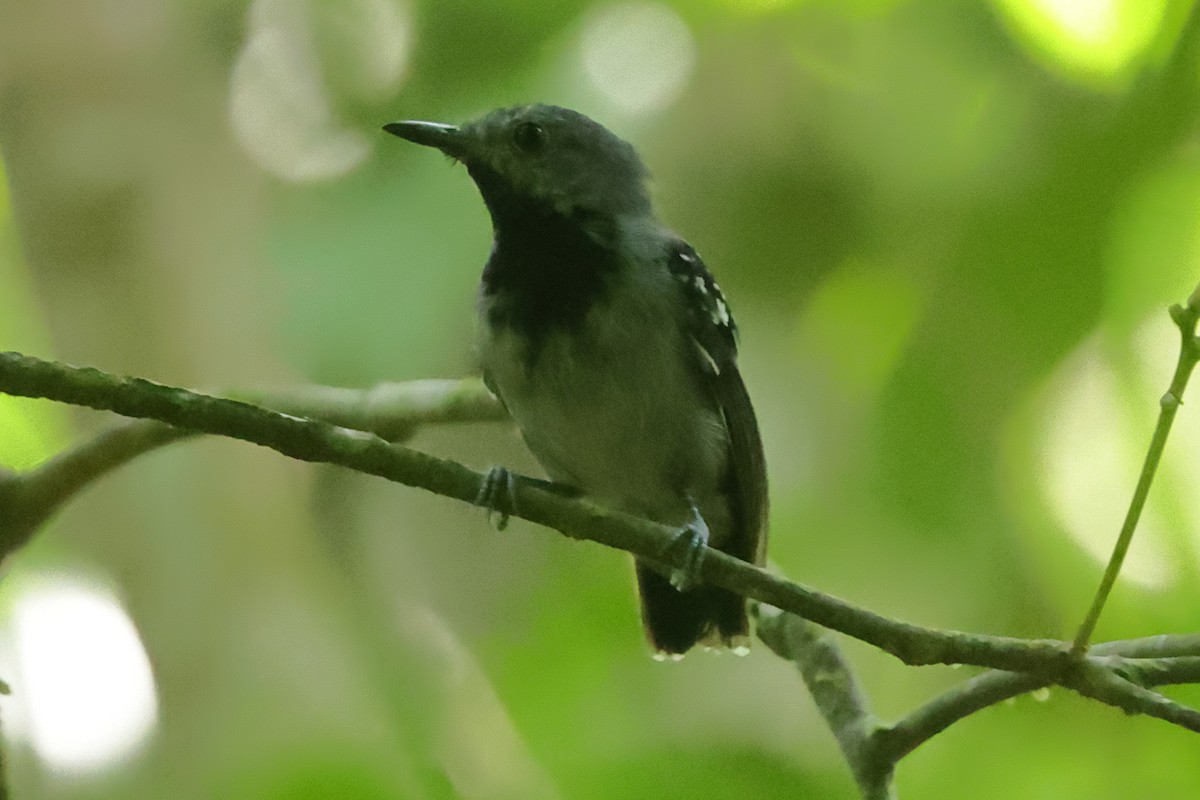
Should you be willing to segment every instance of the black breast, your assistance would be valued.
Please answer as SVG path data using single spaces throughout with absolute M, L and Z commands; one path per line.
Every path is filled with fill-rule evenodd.
M 620 261 L 614 244 L 615 222 L 579 213 L 562 213 L 546 202 L 517 195 L 498 185 L 496 177 L 471 171 L 491 212 L 495 235 L 493 250 L 483 272 L 481 292 L 488 301 L 488 325 L 498 328 L 508 327 L 530 343 L 530 356 L 534 356 L 547 335 L 555 331 L 578 329 L 593 305 L 604 296 Z

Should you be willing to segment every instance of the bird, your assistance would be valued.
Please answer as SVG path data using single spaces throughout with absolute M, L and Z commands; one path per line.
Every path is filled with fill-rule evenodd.
M 765 458 L 755 413 L 737 364 L 738 331 L 724 295 L 694 248 L 657 219 L 649 196 L 649 171 L 632 145 L 582 113 L 555 105 L 534 104 L 497 109 L 463 125 L 410 120 L 387 123 L 384 130 L 411 142 L 436 149 L 467 168 L 490 215 L 494 242 L 482 272 L 478 300 L 477 349 L 485 383 L 511 415 L 529 449 L 555 485 L 600 503 L 676 529 L 682 566 L 663 572 L 647 562 L 635 562 L 644 631 L 656 658 L 676 660 L 696 645 L 745 654 L 750 642 L 746 599 L 731 591 L 699 582 L 697 574 L 707 546 L 760 566 L 766 558 L 768 499 Z M 488 483 L 503 486 L 511 474 L 493 470 Z

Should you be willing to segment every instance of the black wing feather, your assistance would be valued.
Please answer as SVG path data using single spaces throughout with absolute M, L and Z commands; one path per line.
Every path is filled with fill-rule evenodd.
M 765 458 L 754 410 L 737 366 L 737 328 L 721 290 L 695 251 L 686 243 L 674 242 L 668 263 L 669 268 L 684 293 L 688 311 L 688 333 L 696 344 L 713 398 L 721 410 L 729 437 L 729 454 L 735 523 L 733 539 L 721 549 L 760 566 L 765 560 L 767 537 L 768 498 Z
M 764 563 L 767 538 L 767 484 L 762 445 L 753 409 L 736 364 L 737 330 L 720 289 L 692 248 L 680 241 L 672 241 L 667 257 L 668 268 L 680 287 L 681 301 L 685 304 L 687 333 L 694 345 L 697 371 L 724 420 L 729 444 L 726 481 L 733 529 L 713 545 L 726 552 L 754 564 Z M 699 641 L 740 649 L 748 644 L 749 625 L 744 598 L 717 586 L 702 586 L 685 593 L 676 592 L 666 578 L 640 563 L 637 569 L 644 624 L 651 643 L 660 654 L 683 654 Z

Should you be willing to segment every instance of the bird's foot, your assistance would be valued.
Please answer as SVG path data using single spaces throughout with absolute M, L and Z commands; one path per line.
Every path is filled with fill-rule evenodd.
M 674 551 L 681 548 L 684 552 L 681 565 L 672 570 L 669 577 L 670 583 L 681 593 L 694 588 L 699 582 L 699 573 L 706 551 L 710 535 L 709 529 L 697 507 L 693 503 L 692 508 L 693 519 L 679 530 L 671 544 L 669 550 Z
M 511 515 L 517 513 L 515 496 L 516 482 L 514 474 L 505 467 L 497 465 L 491 467 L 486 474 L 474 504 L 485 509 L 489 522 L 498 530 L 503 531 L 507 526 Z
M 489 520 L 497 530 L 504 530 L 507 526 L 511 516 L 519 514 L 516 499 L 516 487 L 518 476 L 503 466 L 491 466 L 485 475 L 479 492 L 473 503 L 485 509 Z M 582 492 L 575 487 L 550 481 L 520 476 L 522 484 L 540 489 L 562 497 L 574 499 L 582 496 Z

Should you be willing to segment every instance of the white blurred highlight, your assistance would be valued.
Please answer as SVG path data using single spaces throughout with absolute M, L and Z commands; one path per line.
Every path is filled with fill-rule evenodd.
M 5 660 L 11 662 L 13 688 L 11 726 L 12 735 L 28 741 L 39 757 L 51 767 L 68 772 L 94 771 L 126 758 L 137 750 L 157 724 L 157 698 L 151 665 L 135 627 L 118 601 L 105 588 L 77 577 L 57 576 L 19 584 L 8 624 Z
M 1101 46 L 1113 39 L 1117 32 L 1119 23 L 1119 12 L 1115 0 L 1030 0 L 1030 5 L 1045 19 L 1063 34 L 1082 44 L 1093 46 Z
M 336 114 L 316 43 L 318 32 L 329 42 L 347 91 L 360 100 L 376 102 L 396 89 L 404 76 L 411 49 L 411 25 L 407 4 L 396 0 L 350 0 L 337 4 L 310 4 L 293 0 L 255 0 L 250 13 L 248 36 L 233 68 L 229 111 L 236 136 L 247 152 L 264 170 L 284 180 L 299 182 L 332 179 L 348 173 L 370 154 L 371 138 L 341 121 Z
M 259 166 L 277 177 L 296 182 L 333 178 L 348 172 L 368 155 L 370 148 L 365 136 L 357 131 L 341 128 L 334 118 L 313 64 L 295 49 L 293 42 L 279 32 L 265 31 L 255 35 L 247 42 L 234 68 L 231 113 L 239 141 Z
M 580 53 L 585 73 L 594 86 L 618 108 L 630 114 L 643 113 L 671 104 L 681 92 L 692 72 L 696 57 L 695 42 L 686 24 L 670 7 L 655 3 L 630 3 L 599 8 L 585 20 L 580 49 Z
M 1120 76 L 1141 56 L 1150 52 L 1168 16 L 1169 0 L 991 0 L 1014 24 L 1016 32 L 1045 57 L 1049 57 L 1049 66 L 1075 76 L 1105 79 Z
M 331 20 L 331 25 L 337 29 L 338 37 L 345 48 L 353 75 L 353 89 L 360 99 L 367 101 L 381 101 L 386 99 L 397 89 L 407 72 L 412 45 L 412 20 L 408 4 L 399 0 L 338 0 L 333 6 L 337 8 L 337 16 Z

